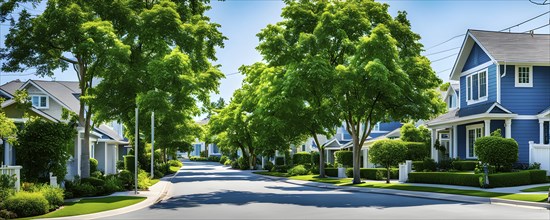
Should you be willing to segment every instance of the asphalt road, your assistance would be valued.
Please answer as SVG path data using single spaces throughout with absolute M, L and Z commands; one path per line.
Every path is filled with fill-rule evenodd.
M 216 163 L 198 162 L 186 162 L 183 168 L 173 180 L 173 185 L 170 191 L 171 198 L 155 205 L 133 212 L 111 217 L 108 219 L 550 219 L 550 211 L 543 209 L 530 208 L 505 205 L 473 204 L 399 196 L 354 192 L 345 192 L 298 185 L 274 180 L 253 174 L 248 171 L 236 171 L 225 168 Z

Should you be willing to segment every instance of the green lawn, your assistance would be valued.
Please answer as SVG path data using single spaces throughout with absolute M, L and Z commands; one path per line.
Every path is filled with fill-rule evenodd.
M 269 176 L 282 177 L 289 177 L 291 176 L 287 173 L 275 172 L 261 171 L 263 172 L 254 172 L 252 173 L 263 175 Z
M 515 200 L 535 202 L 545 202 L 547 198 L 547 194 L 513 194 L 489 192 L 478 190 L 464 190 L 452 189 L 436 187 L 418 186 L 414 186 L 409 184 L 400 184 L 392 183 L 388 184 L 379 182 L 368 182 L 355 185 L 351 184 L 351 178 L 338 179 L 332 178 L 319 178 L 315 175 L 306 175 L 304 176 L 298 176 L 290 177 L 290 179 L 309 181 L 319 182 L 333 184 L 341 186 L 366 187 L 369 188 L 379 188 L 400 190 L 413 191 L 430 192 L 451 194 L 472 196 L 496 198 Z M 545 188 L 548 190 L 548 187 Z
M 548 192 L 550 187 L 550 185 L 545 185 L 547 186 L 542 186 L 530 188 L 521 190 L 523 192 Z
M 116 197 L 111 197 L 88 199 L 83 199 L 76 203 L 70 203 L 66 204 L 63 208 L 58 210 L 41 216 L 36 216 L 32 219 L 39 218 L 51 218 L 71 216 L 79 215 L 88 214 L 111 210 L 120 208 L 132 205 L 140 202 L 146 199 L 146 197 L 130 196 L 114 196 Z

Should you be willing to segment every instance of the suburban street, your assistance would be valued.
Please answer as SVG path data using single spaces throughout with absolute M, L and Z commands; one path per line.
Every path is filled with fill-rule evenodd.
M 378 194 L 345 192 L 298 185 L 275 180 L 253 174 L 249 171 L 243 171 L 231 170 L 216 163 L 204 162 L 186 162 L 183 168 L 172 180 L 173 184 L 170 191 L 171 198 L 150 207 L 133 212 L 111 217 L 108 219 L 344 219 L 473 219 L 549 219 L 550 214 L 548 210 L 504 205 L 474 204 Z

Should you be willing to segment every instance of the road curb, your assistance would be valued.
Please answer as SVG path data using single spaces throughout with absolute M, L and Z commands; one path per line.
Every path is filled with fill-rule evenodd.
M 447 194 L 443 193 L 427 192 L 409 191 L 405 190 L 387 189 L 345 186 L 337 186 L 331 184 L 299 180 L 294 180 L 283 177 L 277 177 L 264 175 L 253 173 L 253 174 L 275 180 L 278 180 L 290 184 L 307 186 L 319 188 L 349 192 L 354 192 L 369 193 L 391 195 L 412 197 L 419 198 L 433 199 L 447 201 L 459 202 L 477 204 L 502 204 L 540 208 L 550 209 L 550 203 L 542 203 L 523 201 L 494 198 L 481 197 L 461 195 Z

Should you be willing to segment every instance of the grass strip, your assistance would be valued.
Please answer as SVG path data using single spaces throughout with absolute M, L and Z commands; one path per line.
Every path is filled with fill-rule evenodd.
M 63 208 L 53 212 L 40 216 L 36 216 L 31 219 L 42 218 L 53 218 L 71 216 L 81 215 L 94 213 L 122 208 L 128 206 L 138 203 L 146 199 L 146 197 L 130 196 L 112 196 L 114 197 L 97 198 L 83 199 L 78 202 L 74 203 L 66 203 Z

